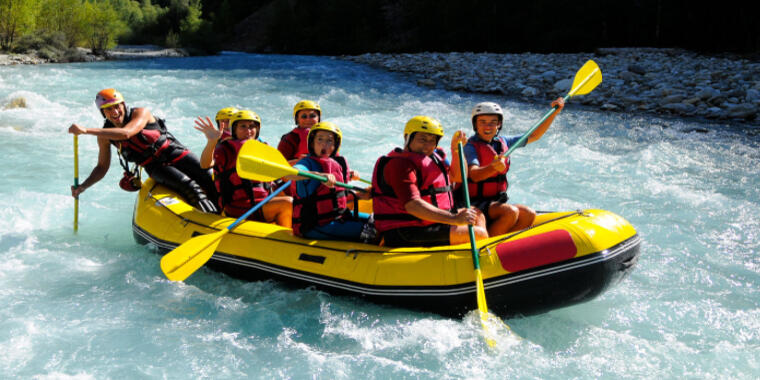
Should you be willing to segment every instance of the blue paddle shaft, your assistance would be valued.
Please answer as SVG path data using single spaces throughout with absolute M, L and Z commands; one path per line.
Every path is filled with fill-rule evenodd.
M 281 186 L 277 189 L 256 205 L 250 209 L 236 220 L 232 224 L 227 227 L 228 230 L 232 230 L 234 228 L 248 217 L 255 212 L 270 200 L 281 192 L 286 188 L 290 186 L 291 182 L 292 181 L 288 181 Z

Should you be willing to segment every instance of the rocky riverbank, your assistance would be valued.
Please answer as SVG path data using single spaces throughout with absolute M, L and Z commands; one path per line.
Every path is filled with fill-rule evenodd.
M 369 54 L 340 57 L 351 61 L 366 64 L 392 71 L 408 73 L 415 77 L 418 85 L 460 91 L 489 94 L 498 94 L 530 101 L 547 102 L 568 92 L 576 72 L 588 59 L 593 59 L 603 71 L 603 82 L 590 94 L 578 97 L 572 101 L 605 111 L 626 112 L 639 112 L 711 119 L 760 125 L 760 61 L 739 58 L 709 57 L 678 49 L 630 48 L 609 48 L 585 54 L 511 54 L 469 53 Z
M 107 60 L 127 60 L 142 59 L 162 57 L 182 57 L 190 55 L 185 49 L 177 48 L 167 48 L 151 45 L 127 45 L 108 50 L 103 54 L 94 54 L 90 49 L 82 48 L 75 48 L 63 55 L 58 59 L 41 56 L 36 52 L 32 52 L 21 54 L 12 53 L 8 54 L 0 54 L 0 66 L 6 65 L 27 64 L 61 63 L 72 62 L 91 62 Z

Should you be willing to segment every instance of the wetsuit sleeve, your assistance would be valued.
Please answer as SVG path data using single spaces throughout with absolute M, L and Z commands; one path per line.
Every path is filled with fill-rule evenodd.
M 277 147 L 277 148 L 287 160 L 295 159 L 295 154 L 297 147 L 293 146 L 288 140 L 287 135 L 283 135 Z
M 300 197 L 306 197 L 314 193 L 321 184 L 321 182 L 316 180 L 311 179 L 296 181 L 296 191 Z M 297 162 L 294 168 L 300 171 L 320 171 L 321 168 L 314 161 L 310 160 L 304 158 Z
M 478 161 L 477 155 L 477 151 L 474 145 L 468 142 L 464 147 L 464 153 L 466 161 L 469 167 L 470 166 L 474 165 L 476 166 L 480 166 L 479 159 Z
M 417 177 L 413 165 L 408 161 L 400 159 L 395 159 L 387 162 L 384 172 L 384 179 L 390 186 L 400 201 L 402 205 L 411 200 L 420 199 L 420 193 L 417 184 Z
M 510 148 L 515 144 L 516 144 L 518 140 L 523 136 L 521 135 L 515 135 L 517 136 L 503 137 L 502 137 L 506 143 L 509 148 Z M 526 140 L 517 148 L 524 147 L 527 142 L 527 138 Z

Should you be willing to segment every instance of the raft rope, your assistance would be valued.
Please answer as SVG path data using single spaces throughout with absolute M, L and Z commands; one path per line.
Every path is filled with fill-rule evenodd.
M 493 246 L 497 245 L 518 235 L 531 230 L 538 227 L 552 222 L 566 218 L 576 215 L 585 215 L 584 211 L 578 208 L 577 210 L 564 215 L 559 216 L 546 221 L 539 224 L 534 225 L 528 228 L 521 230 L 515 232 L 507 235 L 495 241 L 489 243 L 478 249 L 479 252 L 482 252 L 484 248 L 490 253 L 489 248 Z M 553 213 L 548 211 L 537 211 L 537 213 L 543 214 L 548 213 Z

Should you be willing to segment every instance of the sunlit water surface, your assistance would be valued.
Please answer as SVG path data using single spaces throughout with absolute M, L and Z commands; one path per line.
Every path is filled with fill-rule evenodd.
M 330 58 L 225 54 L 214 57 L 78 64 L 0 67 L 0 151 L 4 160 L 0 196 L 0 378 L 309 378 L 332 379 L 375 378 L 757 378 L 760 374 L 760 203 L 760 156 L 757 132 L 730 126 L 585 111 L 571 102 L 541 141 L 514 152 L 510 175 L 512 200 L 543 210 L 566 210 L 591 207 L 611 210 L 630 220 L 643 239 L 639 264 L 627 279 L 594 301 L 544 314 L 506 321 L 522 339 L 506 334 L 492 350 L 483 343 L 475 315 L 460 320 L 385 306 L 270 281 L 247 283 L 203 269 L 185 283 L 172 283 L 163 277 L 156 252 L 132 241 L 131 219 L 134 196 L 117 188 L 121 172 L 115 157 L 107 177 L 80 197 L 80 234 L 72 234 L 73 199 L 68 195 L 73 176 L 72 136 L 65 132 L 71 122 L 97 128 L 103 122 L 92 101 L 100 88 L 118 87 L 130 106 L 144 106 L 166 119 L 171 132 L 198 153 L 205 138 L 192 128 L 193 118 L 230 105 L 253 109 L 263 117 L 263 139 L 274 144 L 292 125 L 292 105 L 303 98 L 319 101 L 326 117 L 344 129 L 343 155 L 367 178 L 377 157 L 401 143 L 404 122 L 418 113 L 438 117 L 446 127 L 445 147 L 456 128 L 468 129 L 469 110 L 474 103 L 493 99 L 510 110 L 506 134 L 523 132 L 548 109 L 548 104 L 525 104 L 490 96 L 469 95 L 417 87 L 409 78 Z M 96 138 L 80 137 L 80 176 L 85 178 L 97 161 Z M 25 97 L 28 108 L 1 109 L 15 97 Z

